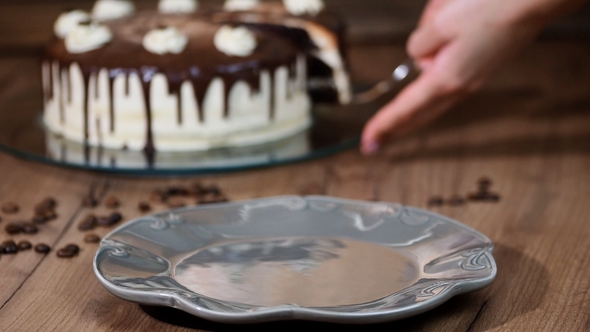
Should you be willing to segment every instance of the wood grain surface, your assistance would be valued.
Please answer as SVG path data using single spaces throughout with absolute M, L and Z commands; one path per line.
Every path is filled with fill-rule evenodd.
M 342 16 L 348 24 L 348 36 L 349 44 L 364 44 L 403 43 L 414 28 L 424 6 L 428 0 L 326 0 L 327 7 Z M 29 53 L 37 53 L 41 51 L 46 42 L 52 38 L 52 25 L 59 14 L 69 8 L 78 8 L 90 10 L 95 0 L 1 0 L 0 5 L 0 54 Z M 543 37 L 558 38 L 565 36 L 583 39 L 590 39 L 590 4 L 577 12 L 563 19 L 550 26 L 544 33 Z M 138 10 L 155 8 L 157 0 L 135 0 Z M 204 7 L 222 0 L 200 0 Z
M 0 256 L 0 331 L 274 331 L 288 328 L 324 330 L 335 327 L 344 331 L 590 331 L 590 135 L 590 43 L 579 40 L 545 40 L 532 46 L 497 74 L 488 85 L 429 128 L 393 143 L 379 156 L 368 158 L 353 150 L 320 160 L 273 168 L 200 177 L 133 178 L 74 170 L 28 162 L 0 152 L 0 204 L 11 201 L 21 205 L 17 215 L 0 214 L 0 241 L 28 239 L 35 243 L 48 243 L 54 250 L 46 256 L 32 251 Z M 394 202 L 425 208 L 431 195 L 465 195 L 475 190 L 478 179 L 485 176 L 493 180 L 493 190 L 501 195 L 500 203 L 469 203 L 463 206 L 430 208 L 437 212 L 458 220 L 488 235 L 496 244 L 494 255 L 500 271 L 492 286 L 480 291 L 456 297 L 430 312 L 397 322 L 364 326 L 339 326 L 307 322 L 287 322 L 241 326 L 216 324 L 170 309 L 141 306 L 114 297 L 100 285 L 92 269 L 92 261 L 97 245 L 83 243 L 84 233 L 77 229 L 77 224 L 90 213 L 105 214 L 110 211 L 102 204 L 96 208 L 82 207 L 82 198 L 92 192 L 101 198 L 115 194 L 121 201 L 120 211 L 127 220 L 140 216 L 137 203 L 148 200 L 152 189 L 198 182 L 218 185 L 234 200 L 293 194 L 323 194 L 345 198 Z M 13 55 L 0 57 L 0 112 L 9 112 L 13 125 L 30 120 L 19 117 L 19 109 L 41 106 L 38 60 L 35 56 Z M 356 80 L 372 82 L 384 77 L 403 57 L 403 45 L 356 45 L 350 52 Z M 38 235 L 10 236 L 3 230 L 7 222 L 30 219 L 34 205 L 49 195 L 58 199 L 58 219 L 40 227 Z M 73 259 L 59 259 L 54 251 L 70 243 L 77 243 L 83 250 Z M 104 237 L 110 229 L 98 229 L 96 233 Z M 154 211 L 165 210 L 166 206 L 154 204 Z M 43 7 L 45 2 L 30 2 Z

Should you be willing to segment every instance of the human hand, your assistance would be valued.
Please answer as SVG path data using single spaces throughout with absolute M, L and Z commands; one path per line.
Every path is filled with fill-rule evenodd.
M 466 96 L 480 88 L 487 78 L 506 60 L 534 39 L 546 22 L 533 8 L 538 9 L 542 2 L 573 1 L 565 0 L 431 0 L 427 6 L 416 31 L 411 35 L 407 47 L 407 51 L 421 70 L 420 76 L 400 93 L 396 98 L 377 113 L 368 123 L 363 132 L 361 150 L 366 154 L 376 153 L 382 145 L 393 138 L 406 134 L 422 127 L 437 118 Z

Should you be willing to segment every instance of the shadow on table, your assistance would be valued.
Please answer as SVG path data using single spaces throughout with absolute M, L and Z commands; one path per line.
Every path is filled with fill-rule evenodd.
M 442 305 L 426 313 L 407 319 L 383 324 L 363 325 L 362 329 L 366 331 L 420 331 L 444 327 L 448 330 L 454 330 L 485 331 L 506 323 L 537 308 L 541 304 L 549 285 L 549 276 L 547 270 L 538 262 L 509 247 L 501 245 L 496 247 L 494 254 L 499 270 L 497 278 L 491 286 L 482 291 L 458 296 L 453 298 Z M 140 306 L 143 311 L 155 319 L 172 325 L 209 331 L 243 331 L 243 325 L 231 325 L 216 323 L 201 319 L 176 309 L 163 307 L 145 306 Z M 335 327 L 340 331 L 359 331 L 359 325 L 345 325 L 304 321 L 286 321 L 250 325 L 257 331 L 274 331 L 286 328 L 318 330 Z

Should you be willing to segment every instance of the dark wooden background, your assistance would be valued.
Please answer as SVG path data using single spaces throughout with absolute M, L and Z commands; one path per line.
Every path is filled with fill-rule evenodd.
M 328 7 L 341 13 L 349 24 L 349 39 L 351 44 L 368 44 L 403 43 L 416 24 L 426 0 L 326 0 Z M 52 25 L 59 13 L 68 8 L 80 8 L 90 10 L 95 0 L 0 0 L 0 53 L 38 52 L 52 35 Z M 570 37 L 579 38 L 590 38 L 590 5 L 576 13 L 555 23 L 546 30 L 543 36 L 554 38 Z M 157 0 L 141 0 L 135 2 L 139 8 L 152 8 L 156 6 Z M 201 0 L 201 2 L 220 2 L 223 0 Z

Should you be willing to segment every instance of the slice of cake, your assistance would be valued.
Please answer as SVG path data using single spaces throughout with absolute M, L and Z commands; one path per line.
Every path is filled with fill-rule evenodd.
M 349 102 L 350 90 L 338 30 L 322 16 L 323 4 L 320 0 L 265 2 L 250 0 L 230 0 L 218 8 L 201 8 L 196 0 L 161 0 L 157 10 L 136 12 L 132 2 L 120 0 L 98 0 L 91 14 L 77 10 L 61 14 L 55 25 L 56 39 L 48 46 L 42 68 L 45 103 L 44 122 L 49 130 L 69 140 L 88 145 L 108 148 L 152 151 L 186 151 L 258 144 L 291 136 L 307 128 L 311 122 L 311 101 L 308 86 L 308 65 L 315 61 L 326 67 L 314 77 L 326 79 L 326 72 L 334 85 L 334 92 L 340 102 Z

